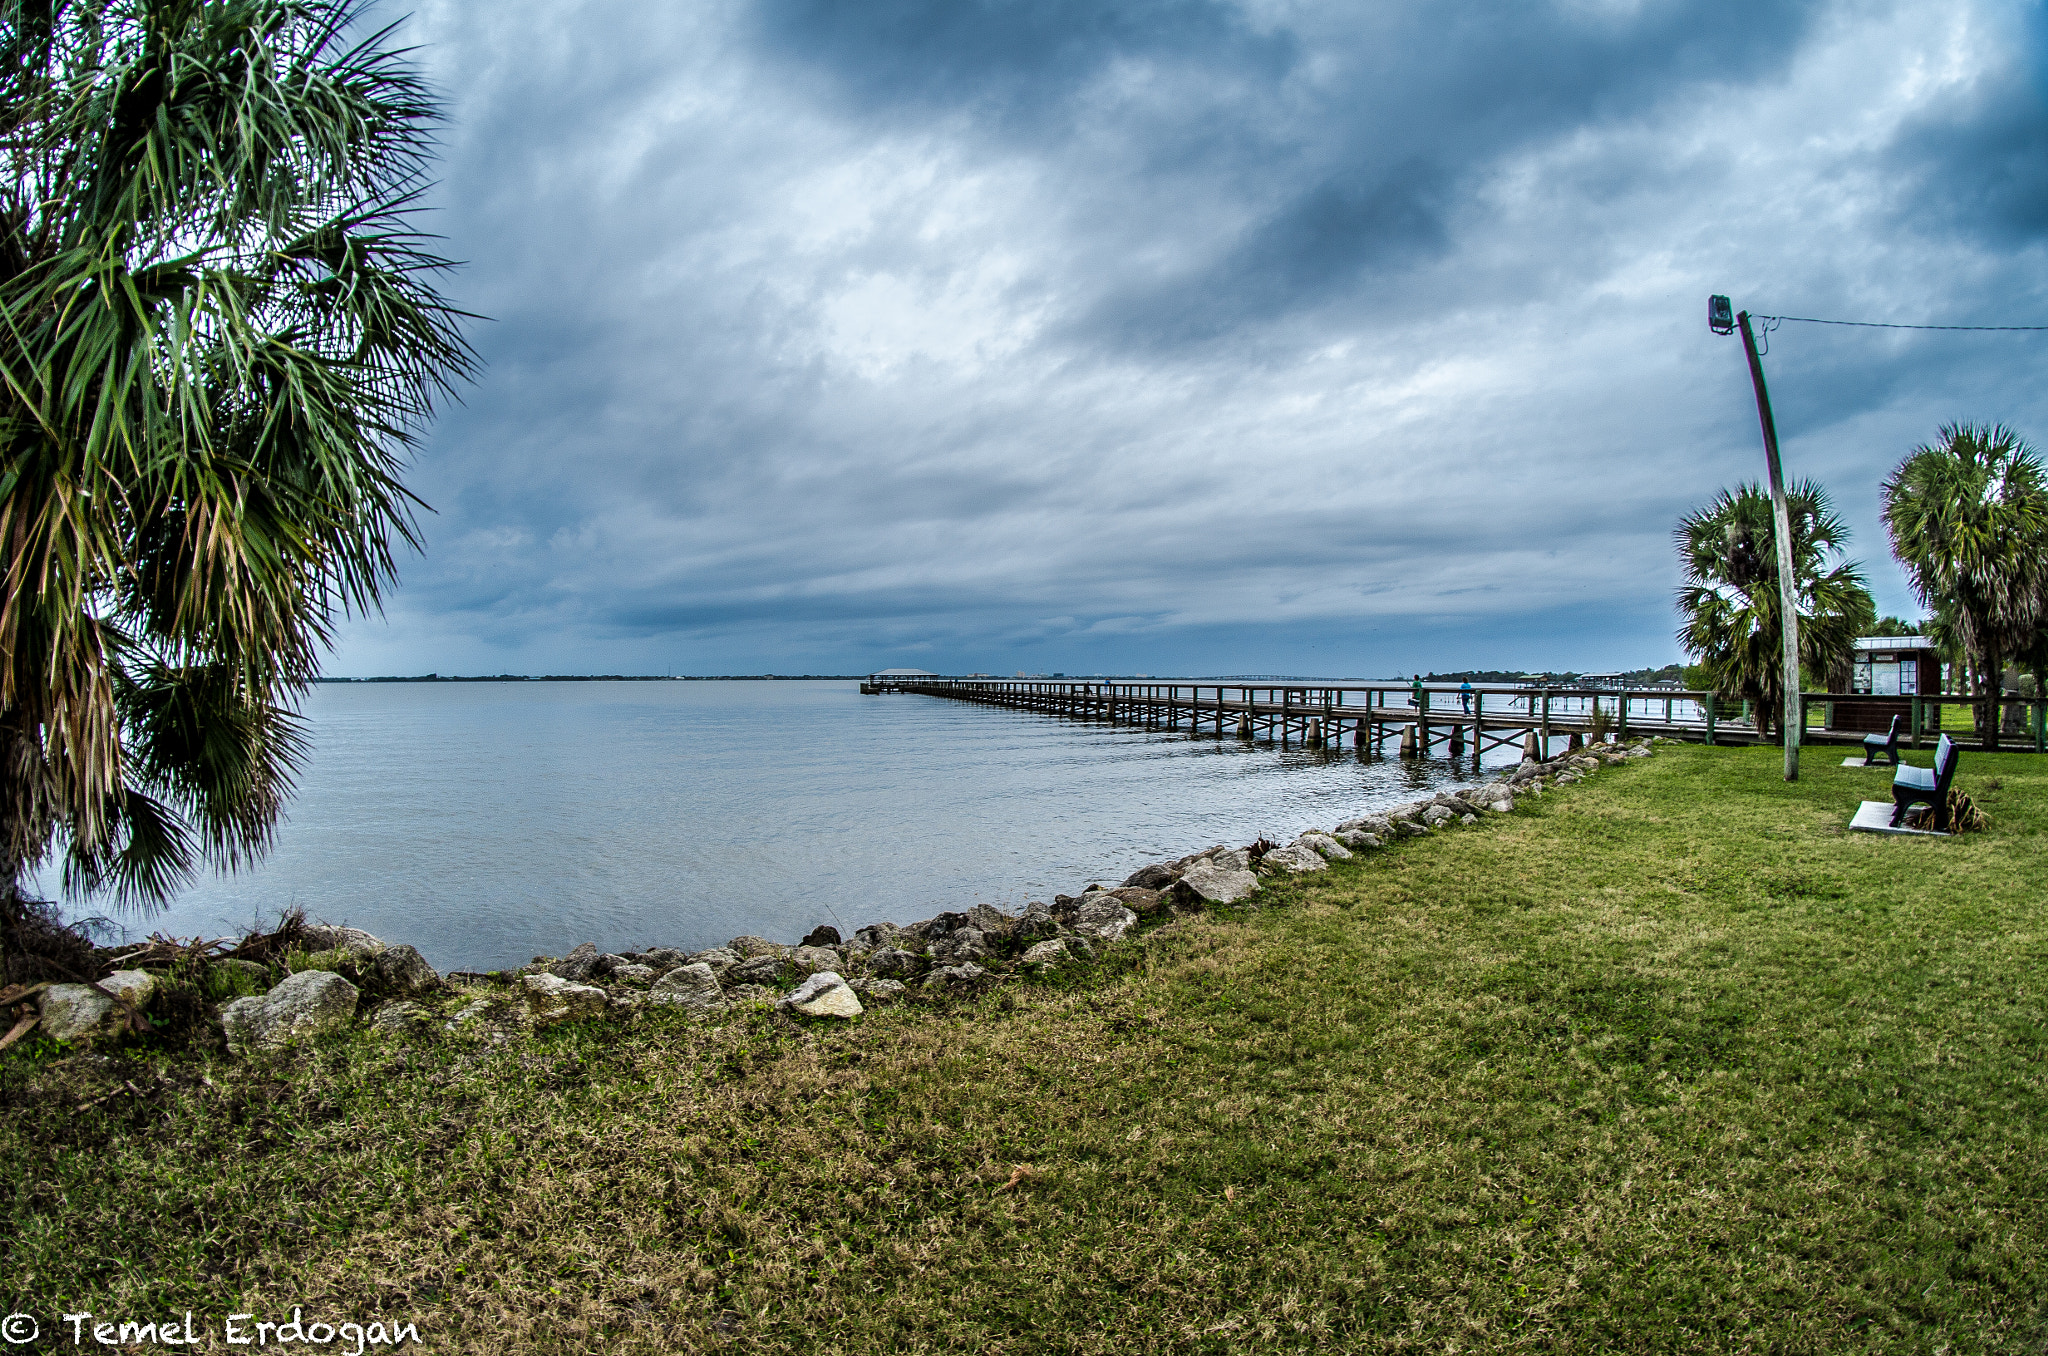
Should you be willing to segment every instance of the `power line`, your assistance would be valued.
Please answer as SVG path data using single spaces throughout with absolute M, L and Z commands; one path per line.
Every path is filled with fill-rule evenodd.
M 2048 325 L 2030 326 L 2004 325 L 1930 325 L 1877 322 L 1863 322 L 1803 317 L 1757 315 L 1756 319 L 1778 322 L 1790 321 L 1794 322 L 1856 327 L 1941 331 L 2031 332 L 2048 331 Z

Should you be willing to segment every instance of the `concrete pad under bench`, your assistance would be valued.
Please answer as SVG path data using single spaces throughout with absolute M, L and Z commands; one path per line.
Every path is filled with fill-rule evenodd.
M 1894 807 L 1892 802 L 1862 801 L 1850 823 L 1849 830 L 1894 835 L 1925 836 L 1946 838 L 1952 835 L 1936 831 L 1892 826 L 1890 821 Z

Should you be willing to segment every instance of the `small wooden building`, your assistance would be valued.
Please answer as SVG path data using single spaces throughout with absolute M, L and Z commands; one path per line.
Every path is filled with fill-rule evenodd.
M 1852 731 L 1884 732 L 1894 715 L 1909 720 L 1912 696 L 1938 695 L 1941 691 L 1941 663 L 1933 638 L 1923 636 L 1857 638 L 1852 668 L 1851 693 L 1868 700 L 1836 701 L 1833 706 L 1830 728 Z

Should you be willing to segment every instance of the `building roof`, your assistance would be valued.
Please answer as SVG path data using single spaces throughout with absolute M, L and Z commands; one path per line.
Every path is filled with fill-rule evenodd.
M 1871 637 L 1857 638 L 1854 642 L 1854 648 L 1859 651 L 1883 651 L 1928 650 L 1937 648 L 1935 640 L 1927 636 L 1897 636 L 1893 637 Z
M 934 677 L 938 675 L 925 670 L 913 668 L 893 668 L 874 672 L 870 677 Z

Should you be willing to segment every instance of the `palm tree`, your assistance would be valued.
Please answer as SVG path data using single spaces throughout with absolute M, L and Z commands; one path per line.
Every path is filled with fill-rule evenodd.
M 1682 518 L 1674 534 L 1686 580 L 1677 597 L 1686 623 L 1677 635 L 1682 645 L 1710 671 L 1718 695 L 1753 702 L 1759 731 L 1783 738 L 1783 639 L 1772 502 L 1768 491 L 1752 481 L 1723 492 L 1711 504 Z M 1858 566 L 1840 559 L 1848 531 L 1822 487 L 1809 480 L 1788 487 L 1801 665 L 1834 690 L 1845 686 L 1855 638 L 1875 621 L 1875 606 Z
M 1916 447 L 1883 485 L 1883 515 L 1896 557 L 1906 569 L 1921 600 L 1946 621 L 1969 656 L 1980 697 L 1978 727 L 1990 749 L 1998 746 L 1998 700 L 2005 663 L 2030 649 L 2048 607 L 2048 492 L 2039 455 L 2005 426 L 1956 423 L 1941 427 L 1936 443 Z
M 421 81 L 379 31 L 357 41 L 358 0 L 0 0 L 0 569 L 0 906 L 15 908 L 26 874 L 57 855 L 68 893 L 109 892 L 118 904 L 148 909 L 204 866 L 230 870 L 267 847 L 304 749 L 295 709 L 338 615 L 377 606 L 398 543 L 415 544 L 414 500 L 399 482 L 403 455 L 434 405 L 472 366 L 461 320 L 431 284 L 445 264 L 405 224 L 423 179 L 436 111 Z

